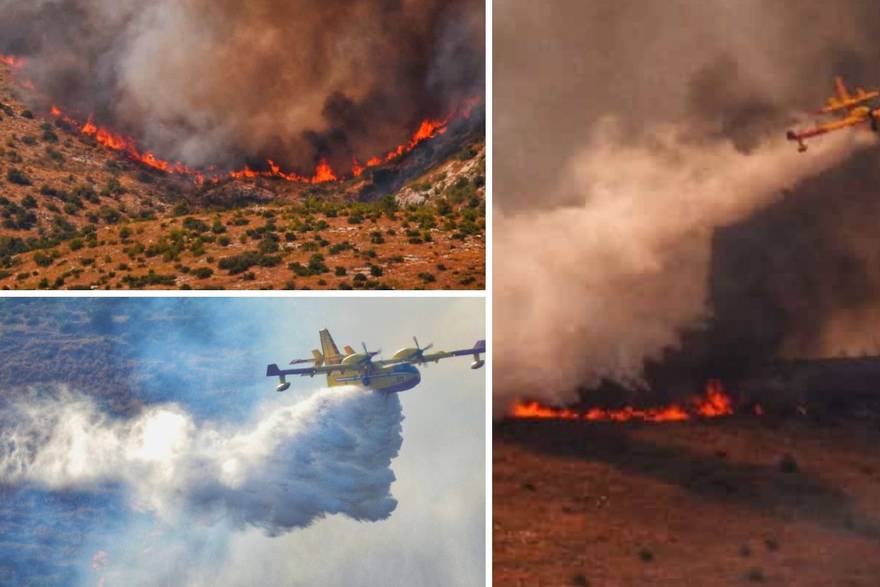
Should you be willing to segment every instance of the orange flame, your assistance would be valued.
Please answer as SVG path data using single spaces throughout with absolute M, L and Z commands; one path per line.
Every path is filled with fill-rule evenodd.
M 194 176 L 199 184 L 204 181 L 204 175 L 180 162 L 170 162 L 160 159 L 150 152 L 141 151 L 133 140 L 95 125 L 90 118 L 85 124 L 79 124 L 54 104 L 50 111 L 51 115 L 64 121 L 70 126 L 76 128 L 84 135 L 91 136 L 100 144 L 109 149 L 123 153 L 133 160 L 154 169 L 169 173 Z M 408 143 L 399 145 L 382 156 L 374 156 L 362 164 L 355 158 L 352 165 L 352 176 L 356 178 L 361 176 L 366 168 L 373 167 L 392 161 L 411 151 L 424 142 L 447 132 L 450 117 L 442 120 L 424 120 L 412 136 Z M 255 171 L 247 165 L 241 169 L 229 172 L 226 176 L 232 179 L 274 178 L 292 182 L 317 184 L 335 181 L 339 178 L 326 159 L 321 157 L 311 178 L 292 172 L 284 172 L 273 160 L 267 160 L 268 171 Z M 479 98 L 467 99 L 459 111 L 461 116 L 470 117 L 473 107 L 480 102 Z M 4 61 L 17 59 L 4 57 Z
M 330 166 L 325 159 L 322 158 L 317 165 L 314 175 L 310 180 L 311 183 L 315 184 L 333 181 L 337 181 L 337 177 Z
M 134 141 L 95 125 L 93 121 L 89 120 L 78 129 L 82 134 L 93 137 L 98 143 L 111 150 L 123 152 L 130 158 L 148 167 L 168 173 L 191 175 L 198 179 L 202 175 L 179 162 L 172 163 L 160 159 L 150 152 L 143 152 L 139 150 Z M 71 126 L 78 127 L 77 123 L 72 119 L 64 115 L 57 106 L 53 106 L 50 111 L 52 115 L 63 120 Z
M 22 68 L 25 64 L 25 59 L 11 55 L 0 54 L 0 63 L 1 63 L 13 69 L 18 69 Z
M 628 407 L 614 410 L 595 408 L 583 412 L 565 408 L 556 408 L 542 405 L 537 402 L 520 402 L 514 405 L 510 415 L 515 418 L 548 419 L 623 422 L 633 420 L 649 422 L 671 422 L 691 420 L 695 417 L 704 418 L 716 418 L 733 414 L 733 406 L 731 398 L 726 394 L 720 381 L 713 380 L 708 382 L 705 393 L 692 399 L 687 408 L 678 404 L 672 404 L 664 407 L 643 409 Z

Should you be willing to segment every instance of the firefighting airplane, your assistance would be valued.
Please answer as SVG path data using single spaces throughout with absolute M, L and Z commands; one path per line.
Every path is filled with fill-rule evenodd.
M 408 390 L 419 384 L 421 376 L 415 365 L 427 364 L 451 357 L 473 355 L 472 369 L 479 369 L 486 363 L 481 356 L 485 351 L 485 340 L 480 340 L 471 348 L 448 352 L 442 351 L 427 353 L 433 346 L 420 347 L 417 338 L 413 338 L 415 346 L 401 349 L 388 360 L 372 360 L 380 351 L 368 351 L 366 345 L 362 343 L 363 353 L 356 352 L 349 346 L 344 347 L 344 354 L 340 353 L 328 330 L 324 329 L 319 332 L 322 350 L 313 350 L 311 359 L 296 359 L 290 362 L 291 365 L 311 363 L 311 367 L 280 369 L 277 364 L 268 364 L 266 376 L 280 378 L 275 391 L 282 392 L 290 388 L 291 383 L 286 380 L 286 375 L 311 376 L 326 374 L 328 386 L 359 385 L 381 393 L 395 393 Z
M 826 106 L 816 112 L 816 114 L 831 114 L 842 115 L 840 119 L 830 122 L 820 124 L 811 129 L 800 132 L 789 130 L 786 135 L 789 140 L 798 142 L 798 151 L 803 152 L 807 150 L 804 140 L 823 134 L 869 122 L 872 130 L 878 133 L 878 119 L 880 119 L 880 109 L 875 109 L 871 102 L 880 97 L 880 90 L 866 91 L 862 88 L 858 88 L 855 95 L 851 95 L 839 75 L 835 80 L 836 95 L 829 98 L 826 102 Z

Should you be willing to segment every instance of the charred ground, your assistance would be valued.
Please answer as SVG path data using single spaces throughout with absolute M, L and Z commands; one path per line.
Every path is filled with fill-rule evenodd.
M 134 163 L 48 115 L 32 112 L 17 98 L 9 67 L 0 64 L 0 287 L 8 289 L 178 289 L 357 289 L 479 289 L 485 285 L 485 159 L 482 124 L 453 125 L 439 140 L 428 141 L 393 163 L 366 170 L 360 178 L 314 185 L 266 178 L 212 181 L 199 185 L 190 178 L 165 174 Z
M 873 585 L 880 570 L 880 510 L 876 497 L 880 481 L 880 460 L 875 449 L 880 433 L 875 424 L 848 421 L 819 426 L 805 418 L 764 418 L 737 416 L 723 420 L 669 424 L 603 424 L 557 421 L 509 420 L 496 426 L 493 456 L 493 525 L 494 579 L 496 585 L 797 585 L 802 586 Z

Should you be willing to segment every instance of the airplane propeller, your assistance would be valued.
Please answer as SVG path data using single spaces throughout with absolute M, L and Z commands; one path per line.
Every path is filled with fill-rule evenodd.
M 416 347 L 416 351 L 413 355 L 420 361 L 422 361 L 424 357 L 424 353 L 429 350 L 434 346 L 433 342 L 424 347 L 421 347 L 416 337 L 414 336 L 412 337 Z
M 362 347 L 364 351 L 364 354 L 368 355 L 371 358 L 381 353 L 381 349 L 380 349 L 376 351 L 369 351 L 365 343 L 363 341 L 362 343 Z

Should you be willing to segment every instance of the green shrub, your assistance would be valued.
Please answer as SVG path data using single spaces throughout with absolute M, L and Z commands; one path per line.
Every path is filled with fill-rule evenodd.
M 53 262 L 53 258 L 50 256 L 38 251 L 34 254 L 33 258 L 36 264 L 41 267 L 47 267 L 51 266 Z
M 192 217 L 188 217 L 183 220 L 182 225 L 184 229 L 192 231 L 197 233 L 201 233 L 209 231 L 210 229 L 207 224 L 200 220 L 196 218 Z
M 206 279 L 211 277 L 214 273 L 212 269 L 205 267 L 202 267 L 195 269 L 191 272 L 196 278 L 201 279 Z
M 19 170 L 15 168 L 10 168 L 7 172 L 6 176 L 8 181 L 14 184 L 24 186 L 28 186 L 33 185 L 31 181 L 24 173 Z

